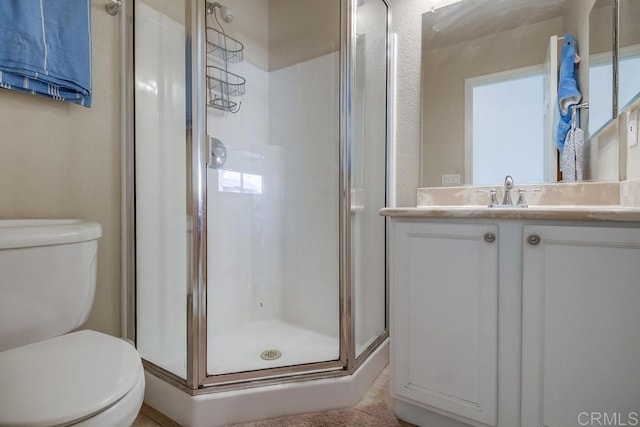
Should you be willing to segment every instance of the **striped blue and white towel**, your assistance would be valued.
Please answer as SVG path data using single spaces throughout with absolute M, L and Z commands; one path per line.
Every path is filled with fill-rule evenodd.
M 54 99 L 67 101 L 87 107 L 91 106 L 91 29 L 90 0 L 0 0 L 0 87 L 49 97 Z
M 560 157 L 560 167 L 563 174 L 563 182 L 579 182 L 583 181 L 584 165 L 584 131 L 579 128 L 575 128 L 568 131 L 564 145 L 563 151 Z

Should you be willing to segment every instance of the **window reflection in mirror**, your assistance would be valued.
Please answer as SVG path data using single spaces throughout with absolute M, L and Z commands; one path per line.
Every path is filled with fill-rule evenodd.
M 518 170 L 518 179 L 523 182 L 543 182 L 544 163 L 543 136 L 543 117 L 540 113 L 543 109 L 543 67 L 528 67 L 502 73 L 492 74 L 475 78 L 466 79 L 466 88 L 465 127 L 470 128 L 465 147 L 466 157 L 472 159 L 472 164 L 465 164 L 467 175 L 464 181 L 479 185 L 490 185 L 503 181 L 505 176 Z M 530 102 L 522 103 L 520 99 L 526 99 Z

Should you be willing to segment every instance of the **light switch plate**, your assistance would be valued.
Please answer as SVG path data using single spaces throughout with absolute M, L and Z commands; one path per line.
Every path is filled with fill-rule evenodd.
M 442 185 L 447 186 L 456 185 L 460 185 L 461 181 L 461 179 L 460 174 L 446 174 L 441 176 L 441 181 Z
M 638 145 L 638 111 L 637 109 L 627 113 L 627 139 L 628 147 L 633 147 Z

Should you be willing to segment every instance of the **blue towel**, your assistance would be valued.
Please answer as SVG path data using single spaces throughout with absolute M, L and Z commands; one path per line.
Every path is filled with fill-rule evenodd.
M 558 87 L 558 104 L 560 116 L 557 130 L 556 141 L 557 147 L 562 154 L 566 137 L 571 125 L 571 118 L 572 112 L 570 106 L 579 104 L 582 96 L 578 89 L 576 67 L 577 48 L 576 42 L 572 35 L 566 34 L 564 40 L 561 53 Z
M 90 0 L 0 0 L 0 87 L 40 95 L 89 107 L 91 103 L 91 31 Z

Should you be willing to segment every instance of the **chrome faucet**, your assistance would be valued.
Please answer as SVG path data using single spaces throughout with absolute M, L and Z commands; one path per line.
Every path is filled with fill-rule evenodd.
M 497 191 L 494 187 L 487 190 L 481 189 L 475 191 L 478 193 L 488 193 L 490 196 L 488 207 L 493 208 L 508 208 L 516 206 L 516 207 L 527 208 L 528 204 L 525 198 L 525 192 L 540 192 L 540 189 L 528 189 L 522 188 L 518 189 L 518 199 L 515 205 L 512 200 L 511 192 L 514 188 L 514 181 L 511 175 L 506 175 L 504 183 L 504 194 L 502 203 L 499 203 L 497 199 Z
M 513 203 L 511 197 L 511 191 L 514 187 L 514 183 L 513 178 L 509 175 L 508 174 L 505 178 L 504 185 L 504 196 L 503 200 L 502 205 L 513 205 Z

